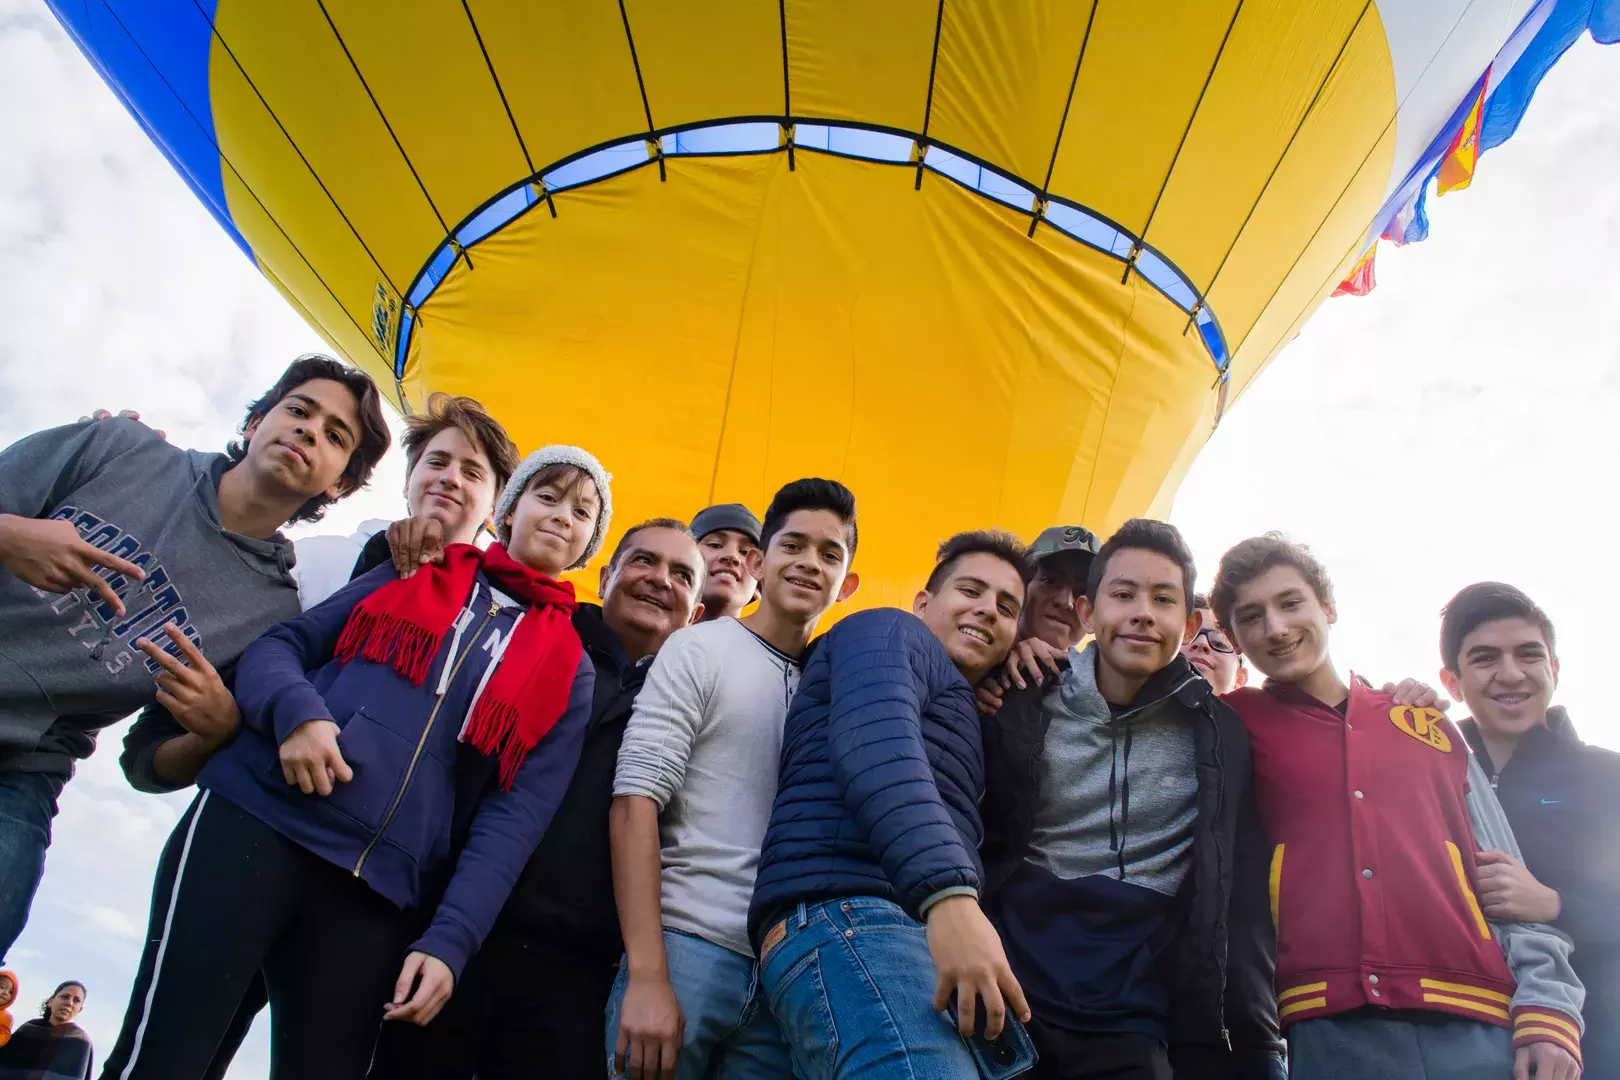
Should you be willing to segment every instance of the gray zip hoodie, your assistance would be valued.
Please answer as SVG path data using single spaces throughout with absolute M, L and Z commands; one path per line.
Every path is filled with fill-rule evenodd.
M 229 663 L 267 627 L 299 613 L 292 543 L 279 535 L 264 541 L 227 532 L 221 525 L 217 482 L 231 464 L 223 455 L 178 449 L 135 420 L 86 421 L 36 433 L 0 451 L 0 513 L 70 522 L 87 542 L 142 567 L 147 577 L 139 583 L 103 570 L 127 608 L 122 619 L 87 588 L 63 595 L 40 591 L 0 568 L 0 770 L 71 776 L 74 762 L 95 750 L 95 732 L 154 701 L 156 665 L 132 644 L 145 636 L 177 652 L 160 628 L 175 623 L 216 667 Z

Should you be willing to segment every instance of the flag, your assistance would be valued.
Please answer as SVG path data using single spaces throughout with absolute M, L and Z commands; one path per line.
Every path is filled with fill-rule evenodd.
M 1473 89 L 1474 103 L 1464 117 L 1463 122 L 1441 161 L 1438 172 L 1437 195 L 1469 187 L 1478 158 L 1482 117 L 1490 75 L 1489 67 Z
M 1348 295 L 1365 296 L 1376 286 L 1374 270 L 1374 260 L 1376 249 L 1376 242 L 1360 258 L 1350 273 L 1333 292 L 1332 296 Z
M 1381 236 L 1399 246 L 1424 240 L 1429 236 L 1429 224 L 1426 209 L 1427 180 L 1425 179 L 1416 196 L 1398 211 Z

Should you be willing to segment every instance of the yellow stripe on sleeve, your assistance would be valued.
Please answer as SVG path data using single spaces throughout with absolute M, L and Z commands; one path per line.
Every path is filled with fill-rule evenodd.
M 1530 1027 L 1518 1029 L 1514 1034 L 1515 1041 L 1530 1036 L 1541 1036 L 1565 1048 L 1580 1062 L 1581 1058 L 1579 1046 L 1560 1031 L 1550 1028 Z
M 1537 1011 L 1526 1011 L 1518 1014 L 1515 1018 L 1515 1027 L 1532 1023 L 1552 1025 L 1564 1030 L 1573 1038 L 1579 1039 L 1581 1034 L 1579 1029 L 1569 1021 L 1557 1016 L 1548 1013 Z

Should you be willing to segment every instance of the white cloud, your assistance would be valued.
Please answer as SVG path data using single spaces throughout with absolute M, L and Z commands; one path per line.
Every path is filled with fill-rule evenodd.
M 1431 203 L 1435 237 L 1425 245 L 1379 252 L 1380 288 L 1368 299 L 1330 301 L 1283 357 L 1231 411 L 1186 481 L 1174 515 L 1199 554 L 1206 584 L 1224 547 L 1250 533 L 1281 527 L 1314 545 L 1333 571 L 1341 599 L 1335 656 L 1373 677 L 1434 676 L 1438 607 L 1462 584 L 1489 576 L 1516 582 L 1540 599 L 1560 626 L 1565 700 L 1588 738 L 1620 748 L 1606 681 L 1613 588 L 1606 556 L 1620 524 L 1613 474 L 1615 417 L 1620 414 L 1620 341 L 1613 329 L 1620 270 L 1620 53 L 1581 43 L 1548 78 L 1515 141 L 1485 157 L 1472 190 Z M 79 55 L 39 0 L 0 0 L 0 296 L 0 445 L 98 406 L 138 408 L 182 445 L 223 446 L 250 397 L 298 353 L 325 348 L 218 228 Z M 155 860 L 188 799 L 135 794 L 116 767 L 122 727 L 110 729 L 65 795 L 32 923 L 12 955 L 30 1002 L 64 978 L 84 979 L 91 991 L 83 1022 L 104 1053 L 114 1041 L 144 934 Z M 391 454 L 369 491 L 337 509 L 323 528 L 344 529 L 397 509 L 403 465 Z M 238 1079 L 267 1074 L 269 1046 L 261 1025 L 231 1072 Z
M 1613 480 L 1615 417 L 1620 414 L 1620 342 L 1613 325 L 1620 285 L 1620 101 L 1620 51 L 1582 39 L 1547 77 L 1514 140 L 1483 157 L 1471 188 L 1428 203 L 1434 227 L 1430 241 L 1402 249 L 1380 246 L 1377 289 L 1368 297 L 1329 300 L 1284 354 L 1232 408 L 1185 481 L 1173 513 L 1199 557 L 1202 582 L 1211 582 L 1220 553 L 1242 537 L 1278 528 L 1311 545 L 1334 575 L 1341 619 L 1333 634 L 1335 659 L 1377 681 L 1405 676 L 1438 679 L 1438 610 L 1463 585 L 1488 578 L 1517 584 L 1547 609 L 1558 629 L 1564 677 L 1559 696 L 1587 740 L 1620 749 L 1620 720 L 1611 708 L 1608 660 L 1612 584 L 1606 559 L 1620 525 L 1620 498 Z
M 141 929 L 134 923 L 126 913 L 118 909 L 99 905 L 87 905 L 76 913 L 94 930 L 113 937 L 136 942 L 143 941 Z

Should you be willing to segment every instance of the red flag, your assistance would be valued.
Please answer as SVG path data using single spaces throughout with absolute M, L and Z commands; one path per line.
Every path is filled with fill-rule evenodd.
M 1377 244 L 1373 244 L 1358 261 L 1350 273 L 1333 292 L 1332 296 L 1348 295 L 1365 296 L 1376 286 L 1374 267 L 1374 260 Z

